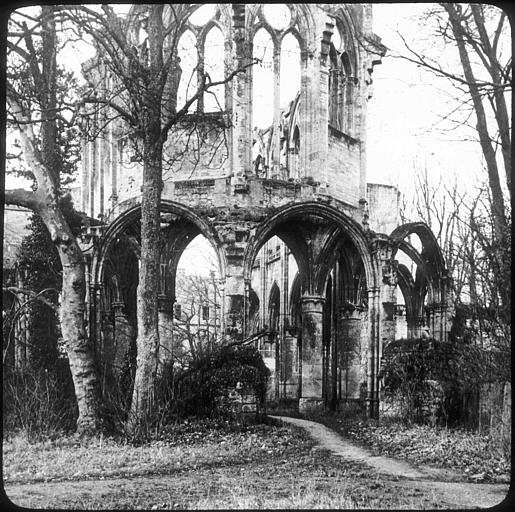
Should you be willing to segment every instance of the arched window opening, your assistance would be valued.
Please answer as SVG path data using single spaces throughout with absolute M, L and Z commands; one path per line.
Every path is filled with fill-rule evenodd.
M 290 177 L 297 178 L 300 176 L 300 135 L 299 126 L 295 125 L 291 142 L 290 148 L 289 169 L 289 173 Z
M 342 47 L 343 41 L 339 28 L 337 24 L 336 23 L 333 30 L 333 34 L 331 40 L 331 41 L 337 53 L 342 51 Z
M 292 33 L 286 34 L 281 43 L 280 66 L 280 109 L 287 109 L 289 105 L 296 97 L 300 89 L 301 76 L 300 57 L 300 47 L 297 39 Z
M 221 31 L 218 27 L 213 27 L 208 33 L 205 40 L 204 49 L 204 72 L 209 75 L 210 82 L 216 82 L 224 80 L 224 37 Z M 224 111 L 225 107 L 225 89 L 224 85 L 218 85 L 207 90 L 204 94 L 204 112 Z
M 215 250 L 206 238 L 202 235 L 197 235 L 187 246 L 178 260 L 175 281 L 175 299 L 173 310 L 175 318 L 172 327 L 172 332 L 161 341 L 162 345 L 174 354 L 174 359 L 183 363 L 211 350 L 220 340 L 222 333 L 222 304 L 223 298 L 220 287 L 220 280 L 217 256 Z
M 329 85 L 328 84 L 329 94 L 329 125 L 341 131 L 343 130 L 342 116 L 343 112 L 343 96 L 344 78 L 336 50 L 331 45 L 330 54 Z
M 408 337 L 408 322 L 407 309 L 404 295 L 401 289 L 398 285 L 395 290 L 395 297 L 396 301 L 395 308 L 395 339 L 404 339 Z M 411 324 L 411 318 L 410 321 Z
M 189 22 L 193 25 L 197 27 L 205 26 L 214 16 L 216 12 L 216 4 L 204 4 L 192 13 L 189 18 Z
M 348 132 L 353 130 L 353 120 L 352 113 L 354 90 L 354 81 L 355 79 L 349 55 L 345 50 L 341 55 L 341 64 L 343 77 L 342 90 L 342 96 L 341 104 L 343 124 L 342 129 Z
M 274 282 L 271 289 L 268 301 L 268 313 L 267 317 L 268 335 L 265 339 L 265 344 L 264 349 L 267 357 L 272 357 L 276 354 L 273 353 L 276 344 L 279 340 L 280 334 L 279 318 L 281 301 L 280 290 L 276 282 Z
M 198 59 L 197 50 L 197 42 L 195 37 L 191 31 L 187 30 L 181 36 L 178 43 L 178 56 L 180 60 L 179 66 L 181 71 L 179 85 L 177 95 L 177 110 L 182 109 L 189 98 L 190 98 L 196 93 L 198 85 L 197 76 Z M 189 107 L 188 112 L 194 112 L 196 109 L 196 101 Z
M 272 124 L 273 118 L 274 92 L 274 72 L 273 59 L 274 47 L 272 39 L 268 31 L 264 29 L 260 29 L 254 36 L 253 45 L 253 57 L 259 59 L 259 63 L 252 67 L 253 75 L 252 110 L 253 125 L 258 129 L 266 129 Z
M 289 25 L 291 20 L 291 12 L 289 8 L 286 4 L 265 4 L 263 8 L 263 14 L 266 20 L 271 27 L 278 31 L 286 29 Z
M 350 55 L 347 49 L 345 34 L 342 33 L 336 21 L 335 20 L 330 50 L 330 63 L 329 76 L 328 99 L 328 109 L 329 125 L 336 130 L 347 133 L 352 132 L 353 128 L 353 93 L 355 77 L 354 76 Z
M 281 43 L 280 64 L 280 72 L 279 105 L 281 110 L 280 135 L 279 145 L 280 153 L 279 158 L 280 162 L 281 176 L 285 177 L 292 174 L 290 167 L 290 132 L 294 111 L 294 104 L 300 90 L 301 75 L 300 64 L 300 48 L 297 39 L 290 33 L 286 34 Z

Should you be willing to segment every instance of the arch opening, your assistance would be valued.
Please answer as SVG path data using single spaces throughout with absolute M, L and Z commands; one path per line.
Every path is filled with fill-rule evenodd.
M 217 249 L 216 239 L 202 221 L 184 207 L 164 202 L 161 217 L 161 246 L 158 283 L 158 305 L 160 344 L 158 353 L 159 371 L 172 364 L 187 365 L 192 357 L 197 357 L 214 347 L 223 332 L 223 314 L 221 277 L 223 273 L 223 259 Z M 139 277 L 140 237 L 140 208 L 136 207 L 129 211 L 106 233 L 95 272 L 99 292 L 92 299 L 91 330 L 99 336 L 93 336 L 96 350 L 103 364 L 105 377 L 120 388 L 127 378 L 130 383 L 136 363 L 137 307 L 137 293 Z
M 277 400 L 308 399 L 303 396 L 317 396 L 329 406 L 336 408 L 346 401 L 363 400 L 366 387 L 366 358 L 367 342 L 368 288 L 367 269 L 369 252 L 364 252 L 352 229 L 352 223 L 331 215 L 319 206 L 311 211 L 304 205 L 287 208 L 256 231 L 254 246 L 248 250 L 247 257 L 252 259 L 252 286 L 262 286 L 266 282 L 265 292 L 257 295 L 268 300 L 266 307 L 260 306 L 261 315 L 270 320 L 271 331 L 275 334 L 274 311 L 270 303 L 279 294 L 283 301 L 279 309 L 280 321 L 279 335 L 273 338 L 275 345 L 266 346 L 267 365 L 273 373 L 273 384 L 267 398 Z M 259 279 L 255 273 L 262 266 L 264 249 L 277 268 L 267 267 L 267 274 L 264 279 L 262 271 Z M 297 263 L 294 271 L 291 263 L 285 271 L 285 253 Z

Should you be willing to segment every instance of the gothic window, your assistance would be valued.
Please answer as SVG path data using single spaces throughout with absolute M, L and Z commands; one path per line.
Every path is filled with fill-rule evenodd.
M 205 39 L 204 48 L 204 72 L 208 74 L 211 81 L 214 82 L 223 80 L 224 76 L 224 38 L 221 30 L 217 27 L 213 27 L 209 31 Z M 204 112 L 210 112 L 224 110 L 225 106 L 224 89 L 224 85 L 218 85 L 205 92 L 204 97 Z
M 329 59 L 330 60 L 328 102 L 329 100 L 329 125 L 338 130 L 344 132 L 348 132 L 352 130 L 352 114 L 353 92 L 354 79 L 351 61 L 345 39 L 342 35 L 337 23 L 335 23 L 331 44 Z
M 274 46 L 271 36 L 267 30 L 262 28 L 255 34 L 253 42 L 253 57 L 259 59 L 259 63 L 253 66 L 253 80 L 252 111 L 253 125 L 258 128 L 267 128 L 272 124 L 273 118 L 274 92 L 274 66 L 273 62 Z
M 289 164 L 289 172 L 290 176 L 294 178 L 298 178 L 300 174 L 300 164 L 299 160 L 300 146 L 300 133 L 299 129 L 297 125 L 295 125 L 289 149 L 290 153 Z
M 290 102 L 294 100 L 300 89 L 300 77 L 301 73 L 300 66 L 300 49 L 299 44 L 295 36 L 291 33 L 287 33 L 282 40 L 281 44 L 280 65 L 280 108 L 287 108 Z
M 206 25 L 214 16 L 216 12 L 216 4 L 204 4 L 192 13 L 189 18 L 189 22 L 196 27 L 201 27 Z
M 263 8 L 263 13 L 266 20 L 271 27 L 276 30 L 280 31 L 286 29 L 290 23 L 291 19 L 291 12 L 286 4 L 265 4 Z
M 197 42 L 195 37 L 191 31 L 187 30 L 181 36 L 178 43 L 178 54 L 180 61 L 181 74 L 179 84 L 177 96 L 177 109 L 179 110 L 183 107 L 187 100 L 193 96 L 197 90 L 197 69 L 198 65 L 197 48 Z M 196 101 L 188 108 L 189 112 L 194 112 L 196 109 Z

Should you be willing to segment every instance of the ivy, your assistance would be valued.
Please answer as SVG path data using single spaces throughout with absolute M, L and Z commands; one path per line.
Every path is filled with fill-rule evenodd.
M 181 417 L 195 416 L 200 417 L 210 417 L 225 413 L 223 406 L 224 400 L 232 390 L 240 388 L 242 394 L 254 395 L 258 401 L 263 402 L 266 393 L 269 371 L 258 351 L 253 346 L 223 346 L 214 349 L 211 353 L 197 359 L 193 360 L 189 368 L 179 371 L 174 377 L 170 384 L 173 388 L 175 413 Z
M 429 339 L 401 339 L 390 343 L 383 352 L 383 363 L 380 376 L 383 380 L 387 396 L 396 397 L 408 420 L 422 421 L 424 414 L 424 407 L 432 400 L 439 400 L 439 419 L 454 421 L 459 419 L 462 397 L 468 393 L 478 390 L 481 384 L 490 382 L 511 380 L 511 375 L 506 370 L 505 360 L 508 355 L 498 350 L 485 350 L 475 345 L 449 341 L 445 342 Z

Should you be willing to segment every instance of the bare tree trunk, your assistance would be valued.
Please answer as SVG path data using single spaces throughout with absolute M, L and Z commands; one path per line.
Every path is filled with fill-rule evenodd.
M 56 113 L 58 109 L 57 95 L 56 32 L 53 6 L 43 6 L 41 21 L 41 60 L 40 63 L 32 35 L 27 28 L 24 37 L 27 52 L 22 52 L 36 87 L 36 97 L 28 99 L 37 105 L 42 112 L 39 133 L 35 133 L 32 122 L 21 106 L 19 92 L 12 88 L 8 89 L 7 99 L 11 113 L 19 130 L 22 150 L 27 164 L 34 175 L 37 187 L 34 192 L 19 189 L 4 192 L 6 204 L 16 204 L 30 209 L 41 217 L 59 254 L 62 270 L 62 293 L 60 309 L 61 329 L 69 361 L 78 409 L 77 431 L 81 434 L 92 434 L 99 428 L 99 407 L 98 384 L 91 345 L 85 329 L 85 301 L 86 291 L 85 264 L 82 252 L 59 206 L 60 176 L 61 166 L 57 151 L 57 138 Z
M 158 315 L 159 268 L 160 240 L 160 206 L 162 182 L 162 145 L 159 137 L 161 133 L 154 128 L 147 131 L 149 135 L 145 141 L 145 150 L 141 212 L 141 250 L 139 278 L 137 300 L 137 321 L 138 325 L 137 348 L 137 362 L 133 395 L 128 426 L 130 432 L 136 433 L 145 427 L 153 408 L 155 379 L 157 371 L 159 346 Z
M 504 89 L 499 86 L 503 81 L 501 74 L 501 70 L 496 57 L 497 45 L 507 15 L 503 12 L 500 17 L 498 25 L 493 36 L 493 42 L 491 42 L 486 30 L 484 13 L 482 4 L 471 4 L 470 6 L 479 35 L 482 51 L 486 57 L 485 65 L 494 83 L 499 85 L 493 88 L 491 102 L 499 131 L 499 136 L 501 143 L 501 148 L 506 175 L 506 183 L 511 197 L 511 150 L 510 119 L 504 94 Z
M 85 301 L 86 291 L 85 264 L 82 252 L 75 239 L 70 237 L 70 243 L 58 245 L 59 254 L 62 265 L 62 290 L 60 308 L 61 333 L 64 339 L 75 390 L 79 411 L 79 416 L 77 422 L 77 431 L 82 434 L 95 432 L 99 426 L 98 410 L 99 404 L 98 383 L 94 361 L 94 355 L 90 340 L 85 328 Z M 63 234 L 68 231 L 68 227 L 65 223 L 59 228 Z
M 496 239 L 501 242 L 505 239 L 506 227 L 505 207 L 503 194 L 500 182 L 499 172 L 495 153 L 489 133 L 488 128 L 487 120 L 480 92 L 472 68 L 469 56 L 465 46 L 464 33 L 464 28 L 462 27 L 458 9 L 456 4 L 443 4 L 448 14 L 452 29 L 457 43 L 460 59 L 473 103 L 477 121 L 476 127 L 487 168 L 490 188 L 492 195 L 492 211 L 494 219 L 494 226 Z M 505 170 L 509 174 L 509 168 Z

